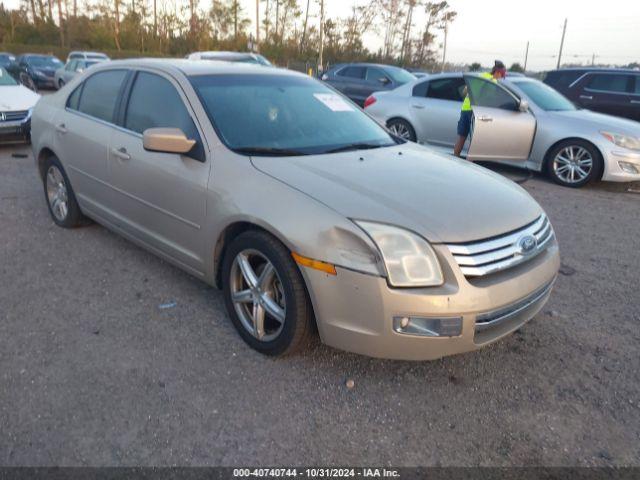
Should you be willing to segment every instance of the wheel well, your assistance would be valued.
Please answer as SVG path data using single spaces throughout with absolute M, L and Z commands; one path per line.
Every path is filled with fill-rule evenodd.
M 40 174 L 40 178 L 44 178 L 44 173 L 45 161 L 49 158 L 56 155 L 50 148 L 45 147 L 39 152 L 38 157 L 37 163 L 38 167 L 38 170 Z
M 556 147 L 562 143 L 569 141 L 578 141 L 586 143 L 592 146 L 594 149 L 600 156 L 602 163 L 597 181 L 602 178 L 604 171 L 604 157 L 600 149 L 592 142 L 586 139 L 578 137 L 567 137 L 556 142 L 548 148 L 545 154 L 542 171 L 543 173 L 547 173 L 548 166 L 551 159 L 551 153 Z
M 244 232 L 252 230 L 258 231 L 262 231 L 272 236 L 271 232 L 253 223 L 243 221 L 228 225 L 219 237 L 214 250 L 214 266 L 215 272 L 214 277 L 216 286 L 220 289 L 222 288 L 222 280 L 221 276 L 222 270 L 221 266 L 224 259 L 224 255 L 229 244 L 237 237 Z

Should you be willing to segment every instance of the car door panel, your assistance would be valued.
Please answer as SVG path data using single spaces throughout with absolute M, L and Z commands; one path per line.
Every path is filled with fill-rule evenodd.
M 69 97 L 66 106 L 54 120 L 58 149 L 57 154 L 62 158 L 81 207 L 94 210 L 105 209 L 110 197 L 107 166 L 109 142 L 114 129 L 113 119 L 115 114 L 115 103 L 129 73 L 125 70 L 113 70 L 96 74 L 75 89 Z
M 491 81 L 473 76 L 465 75 L 473 110 L 473 123 L 470 142 L 467 156 L 468 160 L 483 160 L 513 162 L 525 162 L 529 157 L 536 130 L 536 119 L 530 111 L 523 112 L 518 109 L 519 100 L 501 86 Z
M 616 116 L 631 117 L 632 111 L 632 106 L 631 102 L 632 98 L 631 91 L 633 87 L 633 76 L 629 74 L 611 73 L 606 73 L 589 73 L 579 82 L 578 103 L 584 108 L 598 112 Z
M 143 146 L 142 123 L 150 127 L 182 127 L 172 122 L 173 114 L 177 109 L 177 101 L 184 102 L 184 96 L 178 92 L 179 87 L 167 77 L 140 71 L 131 90 L 126 118 L 123 117 L 123 125 L 114 132 L 110 146 L 108 167 L 113 191 L 112 198 L 114 210 L 121 214 L 119 220 L 132 233 L 148 244 L 197 271 L 204 272 L 205 245 L 203 227 L 206 214 L 206 194 L 211 162 L 204 159 L 194 159 L 187 155 L 147 151 Z M 190 137 L 197 135 L 200 142 L 201 134 L 190 132 L 184 126 L 182 130 Z M 135 121 L 128 122 L 137 112 L 141 112 Z M 158 103 L 156 98 L 162 98 L 164 102 Z M 186 106 L 182 103 L 178 106 L 186 110 Z

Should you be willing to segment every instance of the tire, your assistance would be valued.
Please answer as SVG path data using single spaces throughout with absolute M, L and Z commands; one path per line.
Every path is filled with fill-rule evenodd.
M 62 89 L 64 87 L 65 83 L 61 78 L 58 82 L 58 89 Z
M 402 119 L 397 118 L 393 118 L 387 122 L 387 126 L 391 133 L 405 140 L 416 142 L 416 134 L 414 129 L 409 122 Z
M 250 346 L 261 353 L 271 356 L 284 356 L 301 350 L 309 345 L 313 332 L 313 312 L 301 273 L 287 248 L 271 235 L 261 231 L 246 231 L 234 239 L 225 252 L 222 267 L 223 293 L 228 314 L 241 337 Z M 242 264 L 249 266 L 256 280 L 264 280 L 259 290 L 250 288 Z M 261 331 L 256 325 L 256 311 L 259 315 L 262 308 L 263 324 Z M 267 262 L 274 268 L 270 270 L 263 262 Z M 254 301 L 259 297 L 261 304 Z M 273 303 L 280 309 L 274 309 Z
M 27 74 L 25 73 L 20 73 L 19 78 L 20 83 L 24 85 L 26 87 L 35 92 L 37 92 L 37 86 L 33 79 Z
M 600 179 L 604 166 L 603 158 L 597 148 L 590 143 L 579 139 L 570 139 L 559 143 L 550 150 L 547 155 L 546 168 L 547 173 L 552 180 L 556 183 L 568 187 L 575 188 L 579 188 L 595 180 Z
M 50 156 L 45 162 L 42 179 L 44 188 L 45 199 L 51 216 L 54 222 L 59 226 L 65 228 L 74 228 L 80 226 L 85 222 L 85 218 L 82 214 L 76 199 L 75 195 L 65 171 L 58 158 L 54 156 Z

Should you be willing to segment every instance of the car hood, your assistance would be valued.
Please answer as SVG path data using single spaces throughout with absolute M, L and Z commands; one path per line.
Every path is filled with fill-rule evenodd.
M 252 157 L 252 162 L 257 169 L 308 195 L 348 218 L 372 221 L 396 225 L 419 233 L 432 242 L 466 242 L 488 238 L 520 228 L 538 218 L 542 210 L 526 191 L 513 182 L 486 169 L 452 157 L 440 154 L 419 145 L 406 143 L 395 147 L 313 156 L 287 157 Z
M 27 110 L 33 107 L 39 99 L 40 95 L 21 85 L 17 85 L 15 86 L 0 86 L 0 111 L 14 111 Z
M 588 124 L 595 129 L 601 130 L 612 131 L 612 133 L 621 133 L 636 136 L 640 136 L 640 123 L 638 122 L 605 114 L 599 113 L 584 109 L 567 111 L 548 112 L 564 119 L 570 119 L 582 123 L 582 125 Z

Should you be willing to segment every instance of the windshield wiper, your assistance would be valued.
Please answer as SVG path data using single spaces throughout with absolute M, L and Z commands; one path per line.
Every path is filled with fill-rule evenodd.
M 232 150 L 237 153 L 242 153 L 251 155 L 274 156 L 297 156 L 308 155 L 308 154 L 297 150 L 287 149 L 268 147 L 239 147 Z
M 322 153 L 335 153 L 354 150 L 359 150 L 374 149 L 383 147 L 387 146 L 391 146 L 391 145 L 363 143 L 354 143 L 328 150 Z

